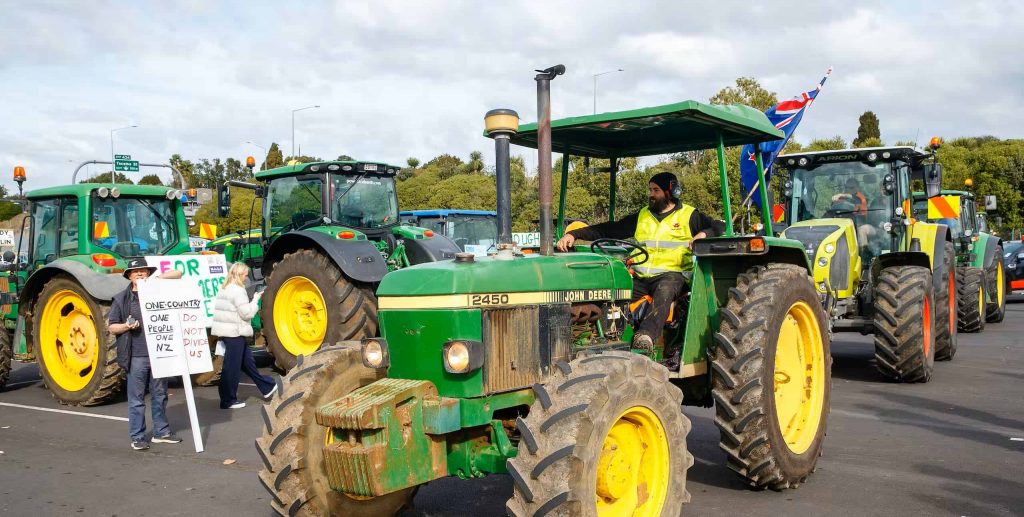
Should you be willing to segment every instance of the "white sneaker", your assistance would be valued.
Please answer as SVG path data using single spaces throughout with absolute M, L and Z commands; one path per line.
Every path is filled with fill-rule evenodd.
M 277 392 L 278 388 L 277 384 L 275 383 L 270 392 L 267 393 L 262 396 L 264 400 L 270 400 L 276 392 Z
M 240 409 L 245 407 L 246 406 L 245 402 L 237 402 L 229 406 L 229 409 Z

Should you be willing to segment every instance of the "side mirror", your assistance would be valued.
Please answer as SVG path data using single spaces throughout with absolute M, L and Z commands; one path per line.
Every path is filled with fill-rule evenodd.
M 220 217 L 225 217 L 229 214 L 231 202 L 230 190 L 227 184 L 222 184 L 217 186 L 218 208 L 218 213 Z
M 926 196 L 930 198 L 941 195 L 941 189 L 942 169 L 940 164 L 935 163 L 923 165 L 923 176 Z
M 994 195 L 986 195 L 984 199 L 986 212 L 993 212 L 997 210 L 997 197 Z

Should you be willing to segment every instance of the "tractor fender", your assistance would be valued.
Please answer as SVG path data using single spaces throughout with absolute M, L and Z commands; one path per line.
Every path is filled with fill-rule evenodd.
M 323 233 L 302 230 L 287 233 L 274 240 L 266 253 L 262 267 L 263 277 L 268 277 L 274 264 L 283 258 L 286 253 L 301 249 L 316 249 L 325 254 L 350 278 L 358 282 L 371 283 L 379 282 L 389 270 L 379 250 L 370 242 L 366 240 L 340 239 Z
M 975 253 L 982 255 L 983 259 L 981 267 L 987 269 L 991 267 L 996 259 L 997 248 L 1002 245 L 1001 239 L 996 236 L 983 233 L 979 233 L 979 239 L 975 244 Z
M 876 279 L 882 269 L 893 266 L 906 265 L 920 266 L 926 268 L 931 269 L 931 264 L 927 253 L 920 251 L 903 251 L 887 253 L 879 256 L 871 263 L 871 278 Z
M 450 259 L 455 258 L 455 254 L 461 251 L 457 244 L 446 236 L 436 234 L 432 237 L 420 239 L 410 239 L 408 238 L 403 240 L 407 256 L 411 265 Z
M 84 288 L 89 295 L 98 300 L 106 302 L 111 301 L 116 294 L 123 290 L 129 285 L 129 281 L 119 274 L 110 274 L 100 273 L 77 261 L 65 259 L 58 259 L 33 272 L 27 280 L 18 301 L 23 304 L 32 302 L 46 283 L 51 279 L 60 275 L 71 276 Z
M 911 238 L 920 242 L 920 251 L 926 254 L 929 259 L 929 268 L 934 271 L 944 266 L 945 257 L 944 248 L 945 242 L 952 242 L 952 236 L 948 227 L 942 224 L 928 223 L 923 223 L 919 222 L 914 225 L 911 234 Z

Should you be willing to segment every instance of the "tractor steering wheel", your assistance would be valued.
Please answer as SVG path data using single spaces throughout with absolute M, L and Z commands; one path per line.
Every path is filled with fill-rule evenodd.
M 613 245 L 624 248 L 629 252 L 625 262 L 630 265 L 637 265 L 645 263 L 649 260 L 649 254 L 647 250 L 638 245 L 628 241 L 617 239 L 604 238 L 593 241 L 590 247 L 591 252 L 612 255 L 612 253 L 605 249 L 603 245 Z

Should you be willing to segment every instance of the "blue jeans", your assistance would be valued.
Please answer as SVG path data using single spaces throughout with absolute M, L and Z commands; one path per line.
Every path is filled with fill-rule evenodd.
M 171 433 L 170 427 L 166 417 L 167 395 L 167 381 L 163 379 L 156 379 L 152 377 L 149 357 L 132 357 L 127 382 L 129 417 L 129 431 L 132 441 L 144 441 L 146 433 L 145 402 L 145 396 L 147 385 L 150 391 L 154 436 L 164 436 Z
M 227 409 L 233 404 L 237 402 L 237 389 L 242 372 L 246 373 L 252 380 L 262 394 L 269 393 L 275 384 L 274 379 L 268 376 L 261 374 L 256 366 L 252 353 L 244 337 L 223 337 L 219 339 L 225 344 L 225 353 L 223 361 L 222 376 L 218 387 L 220 398 L 220 405 L 222 409 Z

